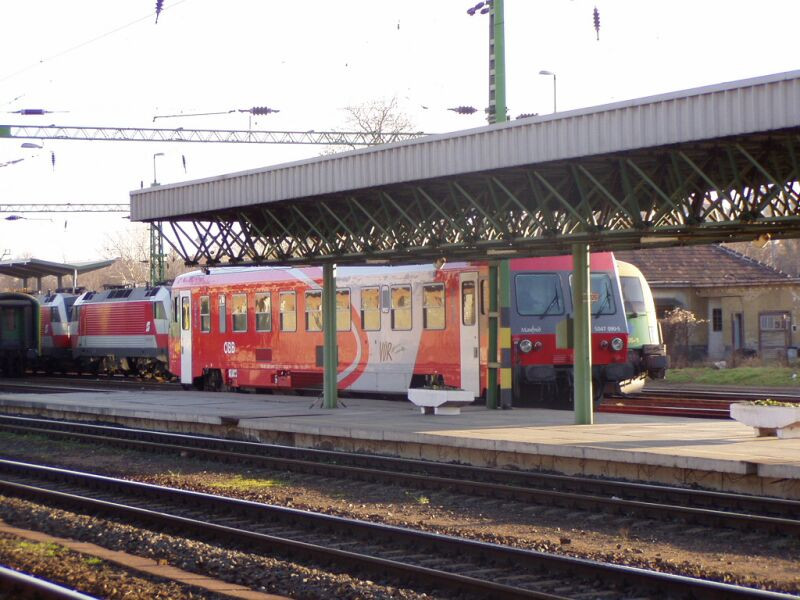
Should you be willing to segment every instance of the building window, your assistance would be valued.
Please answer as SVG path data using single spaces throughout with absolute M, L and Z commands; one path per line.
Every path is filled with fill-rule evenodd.
M 269 292 L 265 292 L 263 293 L 257 293 L 255 296 L 256 330 L 256 331 L 263 332 L 267 332 L 271 331 L 271 296 Z
M 412 327 L 412 311 L 411 307 L 412 295 L 411 286 L 407 285 L 399 285 L 397 286 L 391 286 L 391 328 L 394 330 L 410 330 Z
M 336 321 L 337 331 L 349 331 L 351 328 L 351 316 L 350 289 L 336 289 L 336 301 L 337 305 L 336 310 Z
M 322 319 L 321 300 L 322 291 L 307 291 L 305 294 L 305 321 L 306 331 L 321 331 L 323 323 Z
M 247 332 L 247 294 L 232 294 L 232 317 L 233 321 L 232 330 L 234 332 Z
M 720 332 L 723 328 L 722 308 L 712 308 L 712 331 L 716 332 Z
M 281 331 L 296 331 L 296 320 L 297 316 L 296 311 L 296 296 L 295 292 L 280 292 L 279 297 L 280 321 L 280 327 Z
M 423 329 L 445 329 L 445 300 L 444 285 L 440 283 L 435 284 L 427 284 L 423 286 Z
M 211 320 L 210 313 L 210 307 L 209 296 L 200 296 L 200 318 L 201 332 L 210 332 L 210 324 Z
M 380 292 L 378 287 L 372 288 L 363 288 L 361 291 L 361 316 L 362 326 L 365 331 L 375 331 L 380 330 L 381 325 L 380 306 Z

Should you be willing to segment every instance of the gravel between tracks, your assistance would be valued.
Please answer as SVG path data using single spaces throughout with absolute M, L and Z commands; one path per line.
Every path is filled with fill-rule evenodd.
M 40 436 L 23 436 L 0 433 L 0 456 L 42 462 L 163 485 L 226 495 L 250 500 L 438 532 L 548 552 L 552 552 L 784 592 L 800 594 L 800 540 L 780 535 L 749 534 L 735 531 L 712 533 L 680 523 L 664 524 L 609 515 L 588 515 L 584 512 L 523 505 L 517 503 L 391 486 L 329 479 L 221 465 L 213 462 L 98 447 L 70 442 L 49 441 Z M 287 593 L 268 588 L 271 593 Z

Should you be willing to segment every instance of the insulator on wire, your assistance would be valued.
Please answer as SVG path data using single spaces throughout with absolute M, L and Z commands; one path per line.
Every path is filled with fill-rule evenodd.
M 278 110 L 269 108 L 270 107 L 254 107 L 243 111 L 244 112 L 249 112 L 254 115 L 265 115 L 273 113 L 277 113 L 281 111 Z
M 479 110 L 471 106 L 458 106 L 456 107 L 446 109 L 455 112 L 459 114 L 472 114 Z
M 163 8 L 163 4 L 164 0 L 156 0 L 156 4 L 155 9 L 156 16 L 155 23 L 159 22 L 158 21 L 159 16 Z
M 597 40 L 599 41 L 600 18 L 598 9 L 595 6 L 593 13 L 594 28 L 595 28 L 597 36 Z
M 51 153 L 51 163 L 54 171 L 56 161 L 55 154 L 52 150 Z

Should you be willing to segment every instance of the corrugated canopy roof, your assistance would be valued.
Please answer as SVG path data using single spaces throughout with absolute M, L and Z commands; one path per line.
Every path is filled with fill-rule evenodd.
M 800 284 L 800 278 L 793 277 L 756 260 L 745 256 L 727 247 L 719 245 L 702 245 L 700 246 L 644 249 L 619 251 L 615 252 L 617 259 L 631 263 L 638 267 L 653 288 L 678 287 L 725 287 L 741 285 L 759 285 L 779 283 L 793 283 Z
M 81 274 L 104 268 L 113 264 L 117 259 L 110 259 L 99 261 L 79 263 L 57 263 L 33 258 L 28 259 L 16 259 L 5 261 L 0 261 L 0 275 L 5 275 L 22 279 L 50 276 L 59 276 Z

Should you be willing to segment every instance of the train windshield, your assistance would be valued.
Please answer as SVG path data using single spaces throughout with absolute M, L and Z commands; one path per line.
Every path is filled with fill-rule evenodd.
M 517 311 L 520 315 L 538 316 L 553 315 L 559 315 L 564 313 L 564 302 L 559 277 L 555 274 L 531 273 L 516 274 L 515 281 L 515 292 Z
M 591 273 L 591 302 L 592 300 L 591 312 L 593 316 L 614 314 L 616 310 L 611 279 L 607 274 Z
M 646 313 L 646 307 L 643 290 L 641 283 L 637 277 L 629 276 L 620 276 L 623 301 L 628 312 L 635 313 Z

